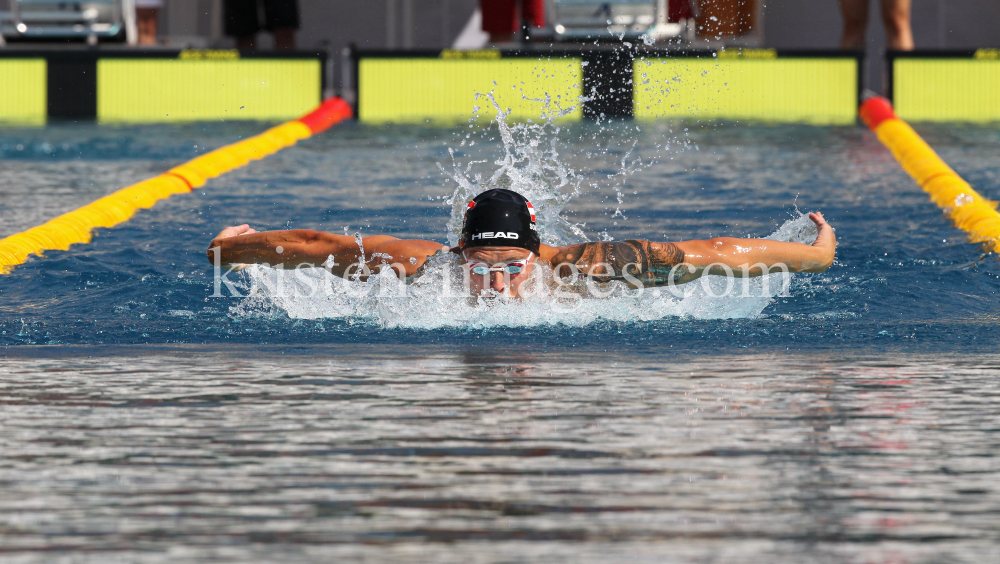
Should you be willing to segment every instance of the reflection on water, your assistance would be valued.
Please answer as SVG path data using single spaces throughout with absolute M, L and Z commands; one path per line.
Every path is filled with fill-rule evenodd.
M 22 562 L 212 562 L 361 560 L 430 562 L 607 561 L 626 557 L 646 562 L 987 562 L 1000 537 L 1000 501 L 998 357 L 857 360 L 836 357 L 751 355 L 665 360 L 662 355 L 591 354 L 569 346 L 560 350 L 416 348 L 388 355 L 381 346 L 328 345 L 285 350 L 130 349 L 118 357 L 97 349 L 74 349 L 74 358 L 50 358 L 44 349 L 24 350 L 0 363 L 0 484 L 0 560 Z

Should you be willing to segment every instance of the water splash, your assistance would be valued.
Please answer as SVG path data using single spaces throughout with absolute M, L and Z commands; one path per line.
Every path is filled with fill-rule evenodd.
M 486 161 L 471 161 L 462 166 L 451 148 L 452 164 L 450 171 L 437 162 L 439 169 L 456 183 L 456 190 L 446 202 L 451 208 L 451 216 L 446 228 L 450 245 L 458 244 L 467 203 L 478 194 L 493 188 L 505 188 L 521 194 L 531 202 L 538 216 L 539 235 L 543 243 L 559 247 L 588 240 L 580 226 L 570 223 L 561 213 L 572 199 L 580 194 L 582 178 L 570 167 L 561 161 L 558 146 L 561 128 L 556 121 L 575 111 L 575 107 L 557 108 L 548 99 L 535 101 L 543 104 L 542 119 L 537 123 L 532 122 L 508 124 L 509 111 L 503 111 L 491 92 L 484 95 L 497 111 L 493 122 L 497 125 L 503 146 L 503 154 L 492 164 L 496 167 L 487 175 L 473 167 Z

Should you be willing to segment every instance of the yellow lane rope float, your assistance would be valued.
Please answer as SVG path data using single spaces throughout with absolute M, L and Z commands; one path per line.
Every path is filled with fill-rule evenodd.
M 931 200 L 944 210 L 957 227 L 967 232 L 971 241 L 981 243 L 990 250 L 1000 253 L 1000 215 L 997 211 L 997 202 L 985 199 L 978 193 L 941 159 L 933 150 L 907 123 L 896 117 L 890 102 L 884 98 L 875 96 L 866 100 L 859 109 L 861 119 L 893 154 L 905 170 L 930 196 Z
M 272 128 L 259 135 L 218 149 L 175 167 L 167 172 L 119 190 L 82 207 L 57 217 L 41 225 L 0 240 L 0 273 L 9 273 L 14 266 L 24 263 L 31 254 L 41 255 L 45 250 L 68 250 L 71 244 L 91 242 L 93 228 L 112 227 L 128 220 L 140 209 L 151 208 L 157 201 L 203 186 L 207 180 L 243 166 L 253 160 L 258 160 L 323 131 L 352 116 L 351 107 L 340 98 L 330 98 L 308 115 Z

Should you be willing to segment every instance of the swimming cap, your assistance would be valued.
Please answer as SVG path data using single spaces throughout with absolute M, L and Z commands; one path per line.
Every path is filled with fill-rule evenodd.
M 478 195 L 470 202 L 466 211 L 461 242 L 463 248 L 486 246 L 524 248 L 538 255 L 540 240 L 537 230 L 534 211 L 529 201 L 515 192 L 505 189 L 492 189 Z

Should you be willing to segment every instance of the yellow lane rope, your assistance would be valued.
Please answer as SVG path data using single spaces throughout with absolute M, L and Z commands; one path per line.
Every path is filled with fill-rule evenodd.
M 907 173 L 929 194 L 932 201 L 944 210 L 956 226 L 968 233 L 970 241 L 981 243 L 990 250 L 1000 253 L 1000 215 L 997 211 L 997 202 L 985 199 L 944 162 L 924 140 L 905 122 L 897 118 L 888 100 L 878 96 L 867 99 L 861 106 L 859 112 L 861 118 L 893 154 Z
M 0 240 L 0 273 L 7 274 L 16 266 L 24 263 L 31 254 L 41 255 L 46 250 L 68 250 L 70 245 L 91 242 L 93 229 L 113 227 L 130 219 L 138 210 L 152 207 L 158 201 L 203 186 L 207 180 L 263 158 L 318 133 L 351 116 L 351 107 L 339 98 L 331 98 L 308 115 L 272 128 L 259 135 L 215 150 L 171 169 L 167 172 L 119 190 L 82 207 L 59 216 L 43 224 Z

